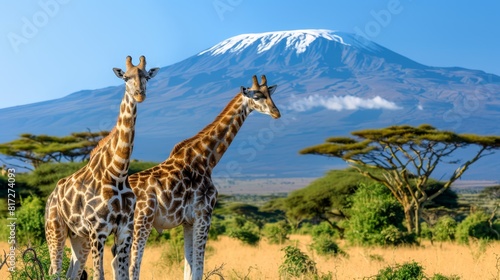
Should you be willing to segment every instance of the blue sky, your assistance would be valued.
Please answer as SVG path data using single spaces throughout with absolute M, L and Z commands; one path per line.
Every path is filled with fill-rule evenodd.
M 364 34 L 367 38 L 421 63 L 434 66 L 457 66 L 481 70 L 500 75 L 500 1 L 422 1 L 400 0 L 368 1 L 336 1 L 330 0 L 300 1 L 225 0 L 113 1 L 40 0 L 36 1 L 4 1 L 0 6 L 0 60 L 3 64 L 0 77 L 2 96 L 0 108 L 8 107 L 59 98 L 79 90 L 100 88 L 123 83 L 111 72 L 113 67 L 124 68 L 124 60 L 127 55 L 132 55 L 136 62 L 139 55 L 146 55 L 149 67 L 167 66 L 196 54 L 229 37 L 244 33 L 251 33 L 312 28 L 327 29 Z

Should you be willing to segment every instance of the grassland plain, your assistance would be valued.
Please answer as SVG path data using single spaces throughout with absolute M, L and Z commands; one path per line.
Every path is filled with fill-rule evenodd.
M 380 269 L 406 262 L 415 261 L 422 265 L 426 275 L 432 275 L 438 273 L 446 276 L 457 275 L 463 280 L 475 280 L 500 279 L 500 242 L 486 243 L 473 242 L 468 246 L 445 242 L 433 242 L 423 242 L 420 246 L 408 247 L 368 248 L 347 246 L 343 243 L 338 244 L 348 253 L 349 257 L 321 257 L 313 253 L 308 247 L 311 241 L 310 236 L 292 235 L 288 243 L 297 246 L 314 260 L 320 273 L 325 274 L 331 272 L 333 279 L 360 279 L 375 275 Z M 240 241 L 223 236 L 216 241 L 209 240 L 208 244 L 205 273 L 223 265 L 222 273 L 225 279 L 279 279 L 278 268 L 283 261 L 284 252 L 280 250 L 286 245 L 271 245 L 263 240 L 257 247 L 243 245 Z M 169 265 L 166 255 L 167 250 L 174 250 L 166 244 L 161 245 L 148 245 L 142 264 L 141 273 L 141 279 L 145 280 L 162 279 L 183 279 L 182 262 Z M 107 279 L 112 279 L 110 247 L 106 249 L 105 256 L 105 275 Z M 4 267 L 0 272 L 0 279 L 8 279 L 8 270 Z M 8 249 L 7 243 L 1 242 L 0 251 Z M 89 259 L 86 267 L 93 267 Z M 220 279 L 216 275 L 209 279 Z

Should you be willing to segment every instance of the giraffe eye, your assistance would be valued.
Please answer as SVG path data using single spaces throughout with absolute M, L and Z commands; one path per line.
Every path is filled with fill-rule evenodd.
M 126 76 L 123 76 L 123 80 L 126 81 L 128 81 L 130 78 Z
M 253 99 L 256 100 L 257 100 L 261 99 L 265 97 L 261 92 L 257 92 L 253 95 Z

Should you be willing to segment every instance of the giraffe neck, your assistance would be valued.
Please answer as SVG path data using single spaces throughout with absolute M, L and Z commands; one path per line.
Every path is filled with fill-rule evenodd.
M 89 164 L 96 162 L 99 167 L 107 170 L 113 179 L 124 180 L 127 176 L 131 154 L 132 154 L 135 131 L 135 125 L 137 109 L 137 104 L 130 94 L 126 92 L 120 105 L 120 110 L 117 122 L 115 126 L 105 141 L 105 142 L 95 154 L 96 155 L 91 156 Z
M 197 139 L 203 148 L 202 157 L 205 161 L 206 167 L 211 170 L 216 166 L 230 145 L 249 114 L 251 110 L 248 106 L 247 102 L 241 93 L 238 93 L 221 112 L 212 123 L 205 127 L 198 135 Z

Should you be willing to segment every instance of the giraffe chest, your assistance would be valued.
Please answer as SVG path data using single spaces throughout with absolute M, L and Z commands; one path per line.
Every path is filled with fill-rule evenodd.
M 103 184 L 102 182 L 89 181 L 77 183 L 71 181 L 69 185 L 65 185 L 58 194 L 59 198 L 59 203 L 58 208 L 60 212 L 64 217 L 69 228 L 75 233 L 81 235 L 87 235 L 91 229 L 98 230 L 111 231 L 122 222 L 127 222 L 133 215 L 133 210 L 135 206 L 135 197 L 127 182 L 114 182 L 114 184 Z

